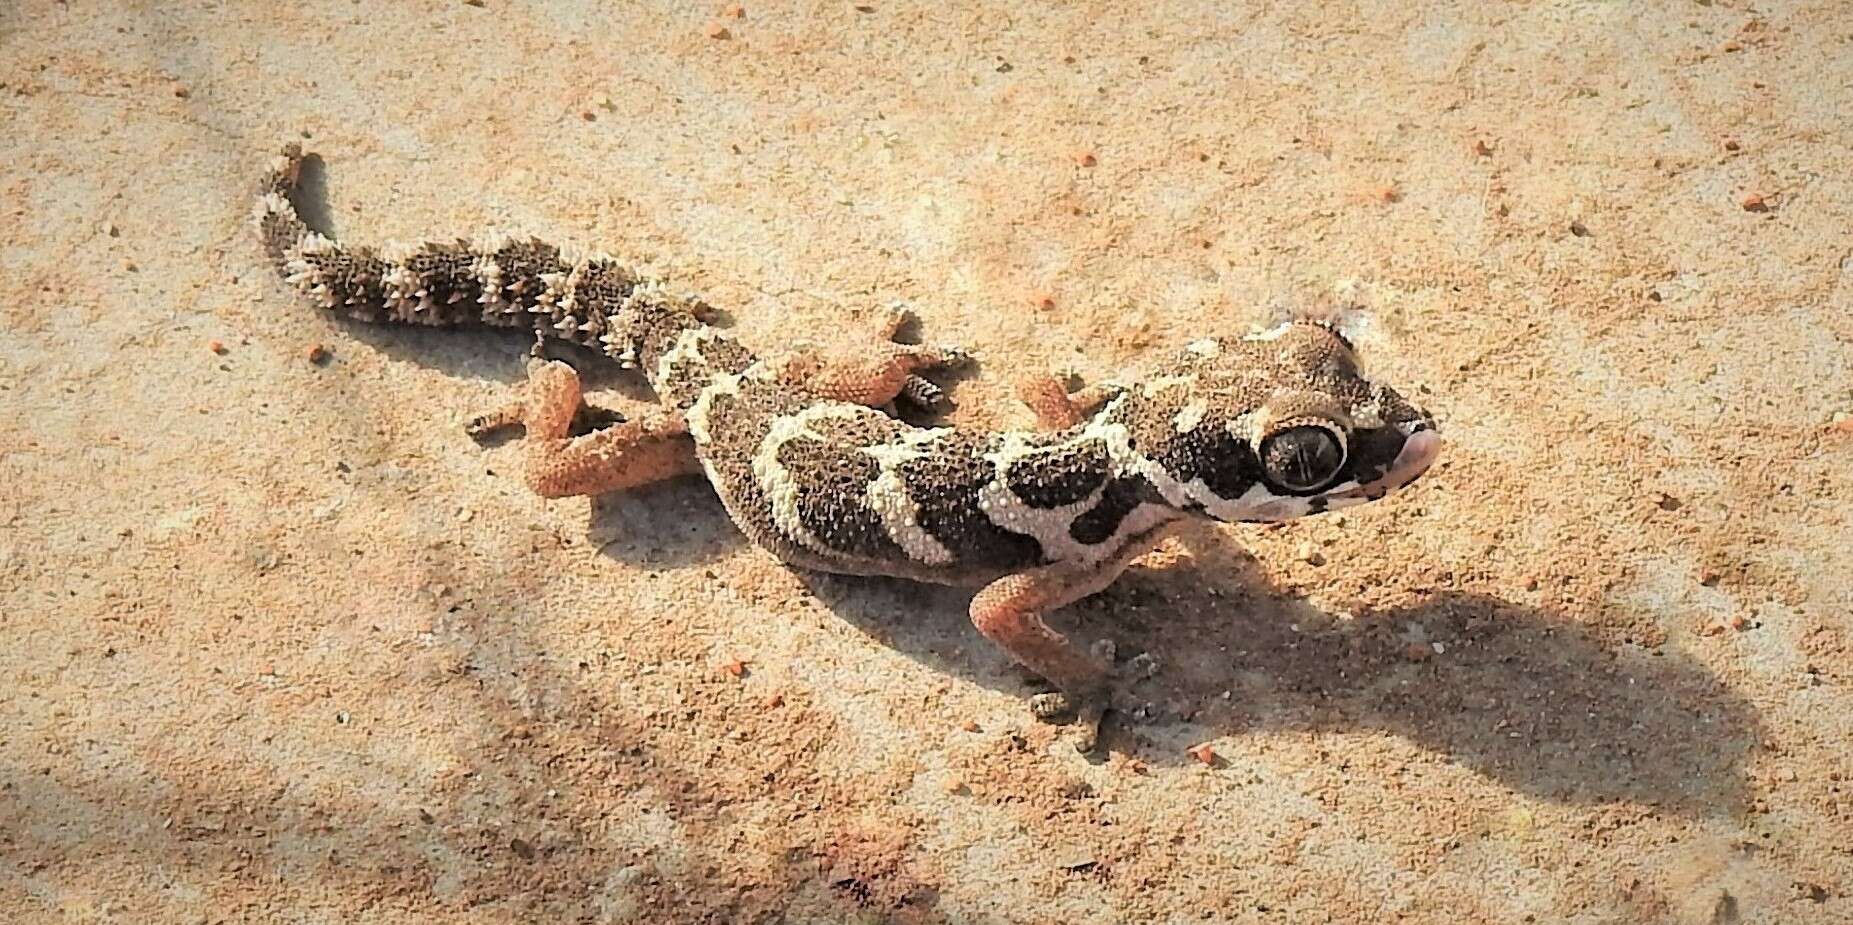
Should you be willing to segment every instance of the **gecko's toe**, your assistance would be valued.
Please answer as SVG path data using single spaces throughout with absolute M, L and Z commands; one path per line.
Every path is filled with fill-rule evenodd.
M 1039 721 L 1073 726 L 1073 743 L 1077 751 L 1087 755 L 1098 749 L 1101 725 L 1108 707 L 1108 698 L 1103 695 L 1075 697 L 1059 690 L 1033 696 L 1029 701 L 1030 711 Z
M 947 407 L 950 401 L 948 396 L 942 388 L 921 376 L 909 374 L 904 381 L 899 396 L 915 406 L 928 411 L 939 411 Z
M 1028 702 L 1032 715 L 1039 721 L 1051 723 L 1061 722 L 1073 716 L 1076 711 L 1073 703 L 1066 693 L 1059 691 L 1053 691 L 1032 696 Z
M 976 364 L 978 360 L 976 353 L 969 349 L 956 345 L 940 345 L 935 348 L 942 358 L 941 366 L 952 367 L 963 367 Z
M 524 416 L 524 405 L 519 402 L 514 402 L 484 414 L 475 416 L 467 420 L 463 426 L 467 435 L 476 440 L 481 441 L 491 437 L 504 430 L 520 425 Z

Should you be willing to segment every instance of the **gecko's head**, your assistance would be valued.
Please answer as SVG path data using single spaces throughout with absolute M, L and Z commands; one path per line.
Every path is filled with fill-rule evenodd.
M 1279 521 L 1376 500 L 1414 481 L 1435 461 L 1441 445 L 1431 417 L 1390 388 L 1367 378 L 1358 368 L 1351 344 L 1334 328 L 1321 322 L 1297 321 L 1249 337 L 1204 339 L 1188 345 L 1164 371 L 1133 389 L 1120 414 L 1147 474 L 1171 503 L 1229 522 Z

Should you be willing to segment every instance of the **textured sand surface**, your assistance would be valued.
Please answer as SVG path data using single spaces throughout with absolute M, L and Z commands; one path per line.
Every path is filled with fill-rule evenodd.
M 747 3 L 742 18 L 678 3 L 13 2 L 0 8 L 0 921 L 14 922 L 1250 922 L 1823 923 L 1853 921 L 1853 422 L 1853 272 L 1853 15 L 1826 2 L 1236 3 Z M 1091 763 L 1025 712 L 1026 680 L 965 623 L 962 592 L 792 574 L 741 541 L 698 481 L 597 501 L 542 502 L 521 487 L 518 442 L 479 448 L 459 425 L 519 387 L 523 337 L 343 324 L 293 299 L 263 264 L 246 224 L 251 186 L 272 150 L 294 137 L 325 158 L 326 224 L 359 243 L 523 230 L 655 263 L 730 313 L 743 338 L 762 347 L 848 327 L 894 298 L 916 307 L 925 339 L 970 345 L 986 362 L 956 385 L 957 422 L 1022 424 L 1008 377 L 1063 366 L 1097 379 L 1204 332 L 1236 332 L 1280 309 L 1354 299 L 1368 308 L 1367 362 L 1441 417 L 1449 455 L 1419 486 L 1379 506 L 1271 530 L 1196 529 L 1057 623 L 1161 666 L 1132 690 L 1151 707 L 1108 728 L 1109 758 Z M 649 396 L 613 369 L 588 365 L 608 405 L 634 409 Z

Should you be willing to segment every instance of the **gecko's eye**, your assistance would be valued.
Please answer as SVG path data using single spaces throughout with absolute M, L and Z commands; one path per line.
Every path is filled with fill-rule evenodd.
M 1309 492 L 1325 486 L 1337 476 L 1345 461 L 1346 453 L 1343 437 L 1334 427 L 1323 423 L 1292 422 L 1264 438 L 1260 446 L 1260 459 L 1267 479 L 1279 487 L 1292 492 Z

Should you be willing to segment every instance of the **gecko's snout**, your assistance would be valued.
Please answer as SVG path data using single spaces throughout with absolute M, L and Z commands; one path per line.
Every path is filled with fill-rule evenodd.
M 1327 496 L 1333 507 L 1381 498 L 1416 481 L 1437 461 L 1445 443 L 1432 425 L 1421 422 L 1405 440 L 1391 463 L 1382 475 L 1351 488 Z

